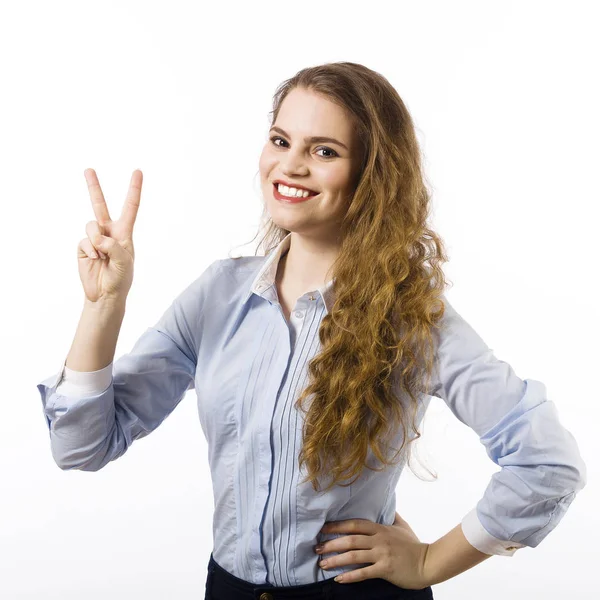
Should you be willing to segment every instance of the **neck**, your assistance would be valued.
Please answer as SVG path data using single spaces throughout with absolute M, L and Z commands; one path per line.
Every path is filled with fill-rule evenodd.
M 330 269 L 337 256 L 338 249 L 332 246 L 315 246 L 300 242 L 296 243 L 292 234 L 289 250 L 280 259 L 277 274 L 279 282 L 303 293 L 315 290 L 324 286 L 331 278 Z

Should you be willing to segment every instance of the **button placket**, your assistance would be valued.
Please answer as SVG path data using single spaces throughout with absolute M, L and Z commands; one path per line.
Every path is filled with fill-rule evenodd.
M 301 310 L 297 310 L 293 313 L 296 318 L 300 319 L 304 317 L 305 311 Z M 315 301 L 315 297 L 312 293 L 309 297 L 310 302 L 311 301 Z M 305 304 L 304 300 L 302 300 L 298 303 Z

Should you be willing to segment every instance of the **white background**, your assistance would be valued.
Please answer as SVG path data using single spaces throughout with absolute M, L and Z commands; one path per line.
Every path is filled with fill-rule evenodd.
M 132 171 L 140 167 L 145 177 L 135 232 L 135 275 L 115 357 L 128 352 L 141 334 L 212 261 L 232 255 L 254 255 L 261 207 L 257 160 L 267 136 L 272 95 L 280 82 L 307 66 L 342 60 L 357 61 L 383 74 L 397 89 L 415 120 L 433 196 L 433 225 L 446 242 L 451 260 L 444 268 L 453 285 L 447 297 L 501 359 L 510 363 L 520 377 L 544 381 L 564 425 L 575 435 L 588 468 L 588 482 L 556 529 L 538 547 L 519 550 L 512 558 L 497 556 L 433 588 L 436 600 L 472 598 L 503 599 L 590 597 L 597 593 L 599 516 L 598 291 L 600 93 L 598 89 L 599 21 L 595 2 L 444 2 L 188 2 L 94 1 L 3 3 L 0 12 L 0 162 L 2 301 L 2 411 L 0 443 L 0 596 L 4 599 L 203 599 L 207 564 L 212 545 L 212 493 L 206 446 L 198 421 L 194 391 L 158 429 L 100 472 L 61 471 L 52 460 L 47 426 L 36 384 L 57 371 L 69 350 L 84 303 L 75 250 L 93 213 L 83 171 L 95 168 L 113 218 L 119 217 Z M 433 542 L 455 526 L 480 498 L 495 467 L 474 432 L 455 419 L 442 401 L 434 398 L 423 425 L 419 457 L 439 478 L 425 483 L 406 469 L 398 485 L 398 510 L 423 541 Z

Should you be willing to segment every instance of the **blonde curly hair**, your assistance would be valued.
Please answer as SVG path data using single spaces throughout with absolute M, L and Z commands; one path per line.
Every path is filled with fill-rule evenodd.
M 330 480 L 325 491 L 337 484 L 347 486 L 356 481 L 364 467 L 378 471 L 399 460 L 402 450 L 421 436 L 415 425 L 419 395 L 429 389 L 435 357 L 433 329 L 439 327 L 444 313 L 443 294 L 447 284 L 441 267 L 448 259 L 441 238 L 427 226 L 430 208 L 430 195 L 425 184 L 420 150 L 411 116 L 398 93 L 385 77 L 355 62 L 335 62 L 303 69 L 280 85 L 274 94 L 271 124 L 275 122 L 283 101 L 292 89 L 301 88 L 317 93 L 345 108 L 353 120 L 364 158 L 352 201 L 340 227 L 340 251 L 331 271 L 334 279 L 335 303 L 320 325 L 319 334 L 322 349 L 308 364 L 309 383 L 296 401 L 296 408 L 304 412 L 303 443 L 299 456 L 299 468 L 306 467 L 307 476 L 316 492 L 321 478 L 328 476 Z M 290 232 L 272 222 L 264 205 L 259 232 L 267 229 L 255 253 L 266 257 Z M 402 427 L 404 440 L 393 458 L 389 458 L 386 441 Z M 408 436 L 408 419 L 398 393 L 410 399 L 412 439 Z M 369 449 L 383 467 L 378 468 L 368 465 Z M 309 410 L 303 405 L 310 396 Z

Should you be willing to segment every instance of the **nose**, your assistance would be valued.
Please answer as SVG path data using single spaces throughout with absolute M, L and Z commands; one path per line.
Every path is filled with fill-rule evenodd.
M 289 151 L 280 159 L 281 171 L 286 177 L 292 178 L 295 176 L 306 176 L 308 173 L 308 168 L 305 163 L 305 161 L 301 152 L 297 152 Z

